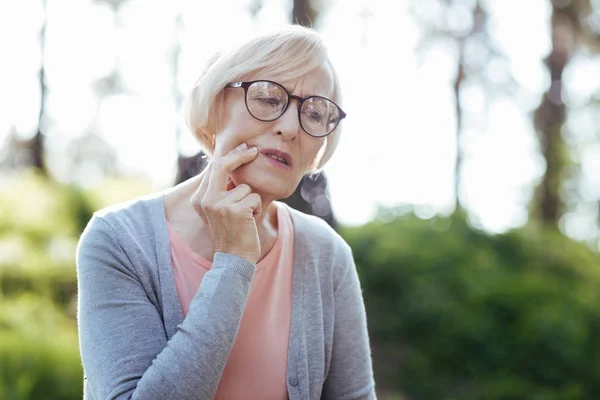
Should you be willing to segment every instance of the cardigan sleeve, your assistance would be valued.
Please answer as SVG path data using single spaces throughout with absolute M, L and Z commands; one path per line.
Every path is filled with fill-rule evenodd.
M 369 341 L 365 308 L 358 276 L 350 247 L 344 242 L 342 246 L 344 250 L 344 260 L 339 264 L 337 285 L 334 289 L 334 321 L 332 351 L 330 368 L 324 384 L 321 398 L 327 400 L 376 400 L 375 385 L 372 368 L 371 351 Z
M 136 267 L 117 241 L 109 223 L 96 215 L 90 222 L 79 241 L 77 253 L 78 305 L 78 322 L 80 349 L 85 376 L 86 395 L 96 400 L 131 399 L 211 399 L 215 395 L 222 372 L 236 337 L 256 265 L 236 256 L 222 253 L 215 253 L 212 269 L 207 272 L 185 318 L 172 338 L 168 342 L 160 312 L 150 300 L 136 272 Z

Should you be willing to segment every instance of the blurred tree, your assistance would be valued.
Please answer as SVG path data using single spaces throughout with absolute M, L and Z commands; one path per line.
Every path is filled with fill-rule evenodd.
M 488 15 L 484 2 L 477 0 L 437 0 L 433 2 L 422 2 L 417 0 L 412 3 L 412 12 L 424 32 L 418 50 L 421 55 L 427 51 L 433 46 L 444 45 L 450 46 L 455 53 L 456 65 L 456 71 L 452 83 L 455 104 L 456 132 L 455 168 L 454 173 L 455 195 L 455 210 L 461 212 L 462 208 L 460 196 L 464 144 L 462 138 L 462 134 L 466 126 L 467 115 L 461 102 L 464 90 L 469 85 L 475 85 L 480 87 L 488 96 L 497 93 L 509 93 L 516 90 L 516 85 L 506 67 L 505 56 L 496 46 L 488 30 Z M 496 77 L 490 76 L 490 67 L 491 63 L 504 68 L 506 81 L 498 81 Z
M 18 133 L 14 127 L 10 133 L 8 141 L 5 144 L 6 148 L 3 152 L 3 156 L 0 162 L 0 167 L 5 168 L 16 169 L 33 167 L 47 177 L 48 173 L 44 158 L 44 149 L 45 139 L 44 130 L 46 129 L 48 120 L 45 112 L 47 95 L 45 64 L 47 10 L 46 0 L 41 0 L 43 19 L 39 33 L 40 67 L 38 75 L 38 79 L 40 91 L 40 98 L 37 127 L 36 132 L 32 138 L 28 139 L 23 139 L 19 137 Z
M 455 128 L 456 132 L 455 169 L 454 173 L 455 181 L 455 210 L 461 211 L 460 196 L 460 192 L 462 165 L 463 158 L 461 144 L 461 133 L 463 129 L 463 115 L 460 98 L 461 92 L 466 76 L 465 55 L 467 43 L 467 39 L 477 35 L 484 35 L 487 16 L 484 10 L 482 9 L 479 1 L 477 1 L 472 11 L 472 21 L 470 29 L 466 29 L 462 35 L 459 31 L 455 33 L 455 38 L 457 46 L 457 63 L 456 74 L 453 83 L 453 90 L 455 102 L 455 106 L 456 124 Z
M 373 349 L 374 367 L 378 389 L 401 390 L 408 399 L 431 400 L 531 400 L 588 400 L 600 398 L 600 376 L 597 372 L 600 354 L 596 339 L 600 333 L 600 254 L 552 230 L 523 228 L 503 234 L 488 235 L 472 228 L 460 214 L 423 220 L 406 209 L 383 210 L 381 218 L 359 227 L 343 227 L 340 232 L 352 248 L 365 300 Z
M 118 66 L 107 75 L 96 80 L 92 85 L 92 90 L 96 98 L 97 103 L 94 114 L 81 135 L 69 141 L 66 151 L 67 159 L 65 163 L 69 181 L 79 185 L 89 186 L 96 184 L 103 178 L 107 176 L 114 177 L 123 174 L 122 166 L 119 162 L 117 151 L 101 134 L 99 124 L 99 116 L 100 106 L 109 96 L 127 93 Z
M 115 14 L 115 18 L 118 19 L 118 15 L 119 9 L 129 0 L 94 0 L 94 2 L 99 3 L 105 3 L 109 5 L 112 9 Z
M 96 117 L 92 122 L 84 134 L 70 141 L 68 145 L 67 152 L 69 156 L 69 175 L 71 181 L 80 185 L 89 186 L 96 184 L 103 178 L 107 176 L 115 177 L 121 175 L 116 149 L 105 140 L 98 132 L 96 126 Z
M 119 176 L 122 172 L 116 149 L 102 137 L 99 126 L 99 113 L 101 104 L 109 97 L 119 95 L 130 92 L 125 83 L 121 73 L 118 53 L 114 69 L 104 76 L 94 81 L 91 88 L 98 102 L 93 116 L 82 135 L 70 141 L 67 148 L 69 159 L 68 163 L 69 177 L 72 182 L 81 185 L 90 186 L 99 183 L 102 178 Z M 119 14 L 120 9 L 128 0 L 94 0 L 95 3 L 108 5 L 114 14 L 114 26 L 121 27 L 121 20 Z
M 15 127 L 13 126 L 10 131 L 5 142 L 3 143 L 2 150 L 0 154 L 0 168 L 7 170 L 17 170 L 31 167 L 35 165 L 36 150 L 37 148 L 37 155 L 43 154 L 43 143 L 41 134 L 36 142 L 35 136 L 30 139 L 22 139 L 19 135 Z M 44 172 L 40 169 L 42 173 Z
M 46 29 L 47 23 L 47 7 L 46 0 L 42 0 L 43 12 L 43 20 L 40 32 L 40 69 L 39 74 L 40 96 L 40 105 L 38 117 L 37 131 L 30 143 L 30 146 L 32 158 L 32 166 L 40 171 L 43 175 L 48 175 L 48 172 L 44 162 L 44 141 L 45 139 L 43 131 L 45 127 L 44 123 L 45 111 L 45 107 L 47 96 L 47 92 L 45 68 Z
M 292 17 L 292 23 L 307 27 L 312 27 L 316 26 L 316 20 L 319 14 L 319 11 L 317 7 L 316 1 L 312 0 L 293 0 Z
M 534 114 L 534 123 L 539 139 L 541 152 L 545 160 L 546 169 L 541 181 L 536 190 L 533 205 L 533 214 L 544 224 L 556 226 L 565 210 L 565 200 L 561 194 L 562 186 L 569 177 L 569 161 L 566 145 L 562 135 L 563 126 L 566 120 L 567 111 L 564 101 L 564 90 L 563 73 L 576 51 L 582 47 L 597 52 L 600 48 L 600 31 L 593 17 L 594 9 L 589 0 L 549 0 L 552 12 L 550 22 L 552 47 L 549 55 L 545 60 L 551 82 Z
M 205 159 L 202 152 L 192 156 L 185 156 L 179 148 L 182 134 L 182 130 L 179 121 L 176 121 L 175 130 L 176 145 L 178 150 L 177 174 L 175 179 L 177 184 L 185 181 L 194 176 L 206 167 Z M 175 104 L 175 109 L 178 113 L 182 109 L 183 99 L 182 93 L 179 89 L 179 60 L 181 49 L 180 39 L 183 26 L 183 19 L 180 11 L 176 16 L 174 23 L 174 28 L 175 32 L 173 44 L 170 52 L 172 92 Z

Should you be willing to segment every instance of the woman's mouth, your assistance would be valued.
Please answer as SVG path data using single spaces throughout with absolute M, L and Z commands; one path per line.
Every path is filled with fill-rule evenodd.
M 284 163 L 286 166 L 287 164 L 288 163 L 284 159 L 273 154 L 264 154 L 266 155 L 277 161 Z
M 274 166 L 279 168 L 286 169 L 290 168 L 292 164 L 291 160 L 291 156 L 287 153 L 274 149 L 265 149 L 261 151 L 261 155 Z
M 285 161 L 285 160 L 273 155 L 272 155 L 261 153 L 261 156 L 264 158 L 272 165 L 279 168 L 286 169 L 290 168 L 290 167 Z

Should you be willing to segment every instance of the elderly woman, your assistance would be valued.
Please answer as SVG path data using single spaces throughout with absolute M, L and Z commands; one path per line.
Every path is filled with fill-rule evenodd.
M 212 160 L 204 172 L 167 191 L 96 212 L 79 241 L 77 261 L 79 290 L 78 316 L 81 354 L 85 375 L 85 396 L 89 399 L 374 399 L 375 395 L 366 317 L 359 281 L 349 246 L 325 222 L 294 210 L 276 201 L 291 195 L 304 175 L 320 170 L 331 157 L 340 139 L 340 122 L 345 116 L 340 105 L 340 85 L 322 42 L 313 30 L 290 27 L 251 40 L 212 59 L 189 95 L 186 122 Z

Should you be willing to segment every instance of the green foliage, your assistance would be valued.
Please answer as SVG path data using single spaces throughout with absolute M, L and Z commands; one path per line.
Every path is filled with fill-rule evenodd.
M 600 255 L 556 232 L 529 227 L 503 235 L 490 236 L 474 230 L 459 216 L 424 221 L 412 216 L 400 217 L 390 212 L 381 215 L 387 222 L 375 221 L 361 227 L 341 229 L 353 249 L 364 292 L 373 347 L 378 387 L 400 391 L 396 398 L 427 400 L 492 400 L 509 399 L 580 400 L 600 397 L 600 348 L 596 344 L 600 329 Z M 94 210 L 148 192 L 150 187 L 142 181 L 107 180 L 99 187 L 85 190 L 47 181 L 32 173 L 0 178 L 0 398 L 9 400 L 26 399 L 81 399 L 82 374 L 78 351 L 75 318 L 76 281 L 74 256 L 78 237 Z
M 0 400 L 39 399 L 82 399 L 82 370 L 79 355 L 75 317 L 77 288 L 75 264 L 76 247 L 79 236 L 95 210 L 149 192 L 149 186 L 145 181 L 106 180 L 98 187 L 85 190 L 51 181 L 30 171 L 24 171 L 0 176 Z
M 581 399 L 600 398 L 600 349 L 597 344 L 600 331 L 600 256 L 581 244 L 573 242 L 554 232 L 516 231 L 505 235 L 489 236 L 471 229 L 459 216 L 424 221 L 410 216 L 397 218 L 387 223 L 374 222 L 361 227 L 344 229 L 342 233 L 352 246 L 363 288 L 380 384 L 400 389 L 411 398 L 439 400 L 500 399 Z
M 60 307 L 71 316 L 75 315 L 74 309 L 77 290 L 76 273 L 75 269 L 73 265 L 63 266 L 65 267 L 31 269 L 9 268 L 0 269 L 0 292 L 8 297 L 18 296 L 23 293 L 33 293 L 44 298 Z
M 85 190 L 51 181 L 32 171 L 22 171 L 14 174 L 0 176 L 0 280 L 0 295 L 13 296 L 22 293 L 36 293 L 59 305 L 68 311 L 72 306 L 76 293 L 75 253 L 78 239 L 95 210 L 149 192 L 149 184 L 143 180 L 107 179 L 99 186 Z
M 0 398 L 6 400 L 25 400 L 34 399 L 55 400 L 82 399 L 82 370 L 78 351 L 75 321 L 68 318 L 51 303 L 37 296 L 26 295 L 19 298 L 6 299 L 0 303 Z

